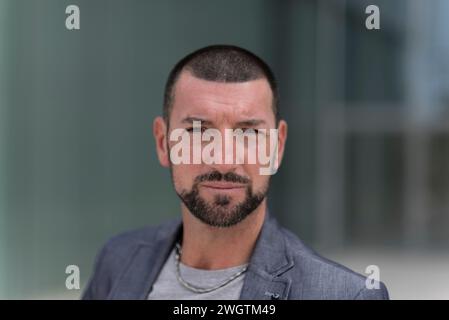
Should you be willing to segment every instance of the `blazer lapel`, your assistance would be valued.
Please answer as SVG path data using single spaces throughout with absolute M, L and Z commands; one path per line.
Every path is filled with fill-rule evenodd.
M 267 212 L 263 226 L 258 238 L 254 251 L 250 260 L 249 267 L 245 277 L 240 299 L 245 300 L 255 299 L 259 300 L 274 299 L 287 299 L 290 289 L 292 281 L 288 276 L 284 275 L 285 271 L 293 267 L 294 263 L 286 249 L 285 240 L 279 227 L 276 220 Z
M 142 242 L 137 244 L 128 263 L 119 279 L 111 291 L 107 299 L 139 299 L 146 300 L 151 288 L 171 251 L 181 231 L 181 221 L 178 219 L 159 229 L 155 239 L 151 242 Z

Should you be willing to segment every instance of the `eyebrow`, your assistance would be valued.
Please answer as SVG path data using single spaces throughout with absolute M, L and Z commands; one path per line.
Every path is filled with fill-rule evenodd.
M 237 125 L 240 126 L 256 126 L 261 124 L 265 124 L 266 122 L 264 120 L 260 119 L 250 119 L 246 120 L 237 122 Z
M 239 121 L 235 124 L 238 126 L 247 126 L 252 127 L 250 126 L 255 126 L 266 123 L 264 120 L 260 119 L 246 119 L 248 120 Z M 195 121 L 200 121 L 202 125 L 203 124 L 209 125 L 213 124 L 213 122 L 209 120 L 204 119 L 197 117 L 189 116 L 185 118 L 180 122 L 185 123 L 192 124 L 194 120 Z
M 185 123 L 191 124 L 195 121 L 200 121 L 202 125 L 203 124 L 212 124 L 212 122 L 208 120 L 197 117 L 192 117 L 190 116 L 185 118 L 180 122 Z

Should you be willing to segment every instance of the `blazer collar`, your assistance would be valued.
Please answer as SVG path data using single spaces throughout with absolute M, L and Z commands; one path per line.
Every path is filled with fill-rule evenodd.
M 240 297 L 241 300 L 252 299 L 262 300 L 271 299 L 287 299 L 291 284 L 291 279 L 284 273 L 295 265 L 286 246 L 283 233 L 275 218 L 267 211 L 263 225 L 250 261 L 248 270 L 246 274 Z
M 119 278 L 108 297 L 108 299 L 130 299 L 135 300 L 137 299 L 146 300 L 149 293 L 156 279 L 182 231 L 182 221 L 178 218 L 162 225 L 158 230 L 155 237 L 151 240 L 143 241 L 137 245 L 132 253 L 130 261 Z
M 295 264 L 286 247 L 282 232 L 276 220 L 267 211 L 264 222 L 249 263 L 241 293 L 240 299 L 287 299 L 291 284 L 291 279 L 283 274 Z M 156 279 L 182 231 L 182 219 L 177 219 L 163 225 L 158 230 L 154 241 L 143 241 L 137 244 L 132 253 L 128 264 L 112 289 L 108 299 L 146 299 Z

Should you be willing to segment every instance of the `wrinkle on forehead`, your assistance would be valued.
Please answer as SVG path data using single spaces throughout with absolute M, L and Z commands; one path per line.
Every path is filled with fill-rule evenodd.
M 267 80 L 263 78 L 246 82 L 230 83 L 216 82 L 199 79 L 184 71 L 180 76 L 175 87 L 174 96 L 174 107 L 172 110 L 172 116 L 176 113 L 178 117 L 193 116 L 205 116 L 213 118 L 217 121 L 222 121 L 231 122 L 236 119 L 244 117 L 256 117 L 268 120 L 272 117 L 274 122 L 274 117 L 272 109 L 272 94 L 271 89 Z

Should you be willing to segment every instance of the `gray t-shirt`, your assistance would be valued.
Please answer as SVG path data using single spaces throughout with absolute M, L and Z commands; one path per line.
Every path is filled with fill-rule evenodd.
M 235 300 L 239 299 L 243 283 L 245 273 L 244 273 L 226 285 L 216 290 L 206 293 L 196 293 L 184 287 L 178 280 L 176 276 L 176 266 L 175 249 L 173 249 L 158 276 L 148 297 L 149 300 L 155 299 L 166 300 Z M 206 270 L 193 268 L 180 263 L 180 273 L 183 280 L 197 287 L 206 288 L 213 287 L 222 283 L 241 270 L 246 266 L 244 265 L 224 269 L 214 270 Z

